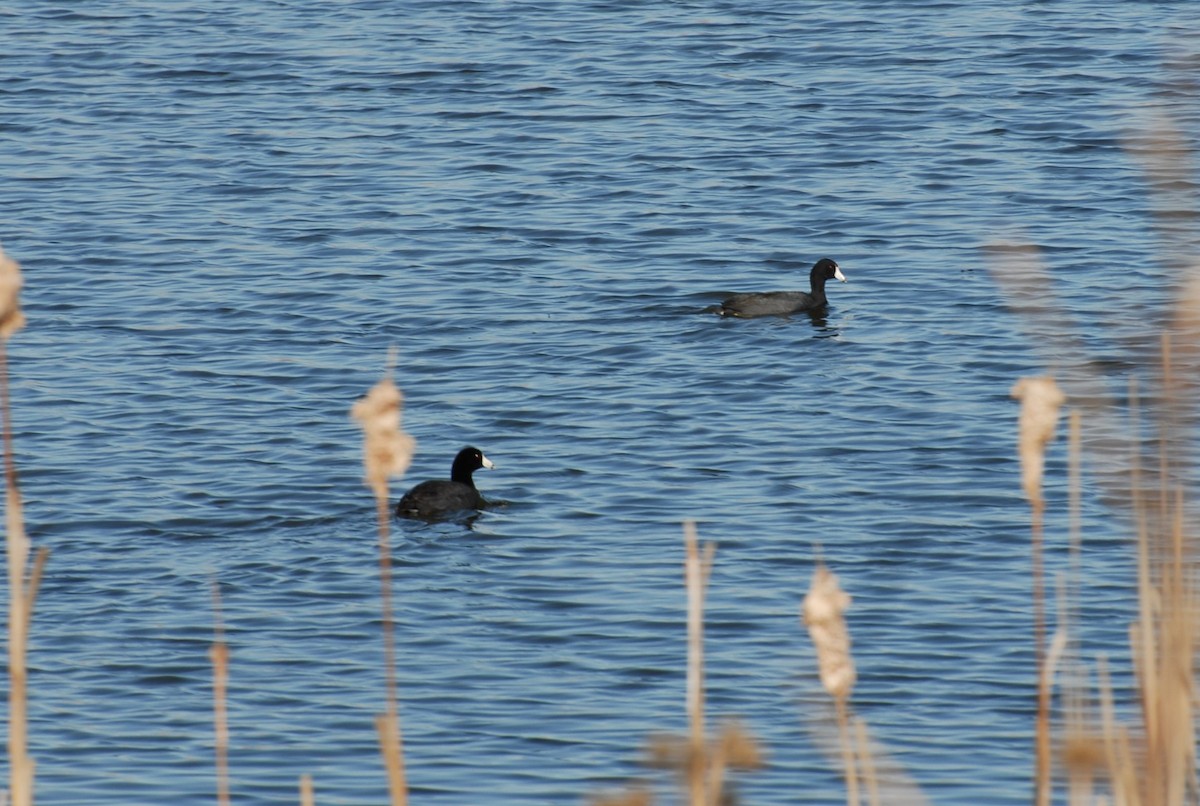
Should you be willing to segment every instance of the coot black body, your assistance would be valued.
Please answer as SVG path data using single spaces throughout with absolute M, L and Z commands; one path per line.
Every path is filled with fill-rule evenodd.
M 828 258 L 822 258 L 813 267 L 810 274 L 810 292 L 796 291 L 757 292 L 735 294 L 709 310 L 722 316 L 745 318 L 773 315 L 782 315 L 805 311 L 816 311 L 828 305 L 824 287 L 828 279 L 836 279 L 845 283 L 845 278 L 836 262 Z
M 401 498 L 396 507 L 397 517 L 431 520 L 468 510 L 483 509 L 488 504 L 474 485 L 473 472 L 480 468 L 494 469 L 494 465 L 478 448 L 465 447 L 455 456 L 449 480 L 429 480 L 421 482 L 411 489 Z

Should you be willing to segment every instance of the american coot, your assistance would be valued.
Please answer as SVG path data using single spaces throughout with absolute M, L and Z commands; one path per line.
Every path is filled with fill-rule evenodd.
M 494 464 L 476 447 L 465 447 L 456 455 L 452 467 L 450 480 L 427 480 L 416 485 L 401 498 L 396 507 L 396 516 L 428 520 L 466 510 L 478 510 L 488 505 L 476 488 L 473 479 L 473 472 L 480 468 L 494 469 Z
M 829 258 L 822 258 L 813 267 L 810 274 L 811 292 L 795 291 L 757 292 L 736 294 L 707 310 L 722 316 L 747 318 L 771 315 L 783 315 L 795 312 L 818 310 L 826 305 L 825 283 L 829 279 L 846 280 L 837 263 Z

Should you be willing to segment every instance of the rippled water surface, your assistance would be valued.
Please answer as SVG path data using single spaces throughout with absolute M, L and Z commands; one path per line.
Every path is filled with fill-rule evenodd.
M 33 542 L 53 549 L 33 628 L 31 738 L 41 804 L 209 802 L 212 793 L 211 582 L 218 579 L 231 658 L 231 773 L 236 803 L 294 803 L 298 775 L 313 773 L 320 804 L 383 803 L 387 791 L 372 724 L 384 696 L 375 521 L 348 406 L 381 376 L 391 345 L 418 453 L 407 480 L 444 476 L 458 447 L 477 444 L 498 466 L 477 476 L 485 495 L 506 502 L 470 525 L 393 523 L 399 680 L 409 776 L 415 803 L 572 803 L 646 773 L 637 763 L 648 733 L 684 730 L 683 518 L 719 545 L 708 595 L 709 716 L 739 716 L 769 749 L 769 768 L 740 778 L 746 804 L 844 803 L 837 765 L 820 750 L 827 707 L 798 610 L 818 550 L 854 597 L 855 709 L 934 803 L 1025 804 L 1033 765 L 1028 526 L 1014 455 L 1013 379 L 1045 367 L 990 274 L 981 245 L 1006 236 L 1040 244 L 1082 346 L 1120 388 L 1153 336 L 1170 280 L 1156 254 L 1143 176 L 1122 145 L 1153 103 L 1195 125 L 1194 106 L 1170 92 L 1169 60 L 1188 32 L 1189 3 L 834 2 L 686 3 L 419 2 L 29 2 L 0 6 L 0 147 L 4 248 L 24 264 L 28 326 L 11 344 L 16 446 Z M 1124 664 L 1131 566 L 1123 518 L 1085 488 L 1084 647 Z M 726 292 L 805 287 L 809 265 L 828 254 L 846 271 L 824 316 L 732 321 L 701 313 Z M 1059 444 L 1050 461 L 1050 569 L 1062 567 L 1066 464 Z

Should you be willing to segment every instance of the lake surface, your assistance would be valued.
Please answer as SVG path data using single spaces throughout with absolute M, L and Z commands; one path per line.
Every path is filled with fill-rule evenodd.
M 682 520 L 718 545 L 706 612 L 709 717 L 738 716 L 768 749 L 769 768 L 738 777 L 745 804 L 844 803 L 839 769 L 814 736 L 829 710 L 798 612 L 818 551 L 855 599 L 848 616 L 859 677 L 852 702 L 879 741 L 935 803 L 1027 804 L 1031 787 L 1033 692 L 1028 510 L 1020 494 L 1011 383 L 1055 359 L 992 278 L 983 245 L 1004 238 L 1040 245 L 1080 353 L 1056 360 L 1098 367 L 1117 394 L 1144 365 L 1176 278 L 1153 232 L 1155 200 L 1125 142 L 1160 109 L 1194 132 L 1200 116 L 1171 66 L 1195 31 L 1191 3 L 877 2 L 748 3 L 360 2 L 25 3 L 0 7 L 0 162 L 5 166 L 0 240 L 24 268 L 29 326 L 10 344 L 16 447 L 32 541 L 52 550 L 32 632 L 31 741 L 42 805 L 212 802 L 212 581 L 231 649 L 231 778 L 237 804 L 295 803 L 298 776 L 313 774 L 320 804 L 382 803 L 387 793 L 372 722 L 384 699 L 375 519 L 349 406 L 382 376 L 392 346 L 418 456 L 392 497 L 422 478 L 443 477 L 461 445 L 478 445 L 498 466 L 477 476 L 485 496 L 506 502 L 469 524 L 393 522 L 399 689 L 414 803 L 565 804 L 643 776 L 665 792 L 670 779 L 638 765 L 647 734 L 686 729 Z M 1125 511 L 1088 475 L 1084 485 L 1083 648 L 1127 682 L 1132 556 Z M 846 272 L 824 316 L 727 321 L 701 311 L 728 292 L 806 287 L 808 267 L 827 254 Z M 1050 571 L 1065 567 L 1066 452 L 1060 439 L 1048 463 Z

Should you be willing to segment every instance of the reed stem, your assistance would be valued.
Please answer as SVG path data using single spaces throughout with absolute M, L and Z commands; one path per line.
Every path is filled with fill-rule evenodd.
M 407 787 L 398 710 L 398 688 L 395 655 L 395 633 L 392 597 L 392 577 L 388 501 L 385 495 L 376 497 L 378 526 L 381 591 L 382 624 L 385 659 L 386 713 L 377 718 L 376 725 L 380 740 L 380 747 L 388 777 L 391 806 L 407 806 Z
M 851 734 L 849 714 L 849 706 L 846 697 L 835 697 L 835 703 L 846 785 L 847 789 L 847 806 L 860 806 L 859 779 L 855 757 L 854 740 Z
M 882 806 L 882 802 L 874 754 L 871 748 L 870 739 L 865 721 L 857 718 L 853 720 L 861 768 L 870 806 Z
M 10 771 L 10 795 L 13 806 L 31 806 L 33 802 L 35 764 L 28 754 L 28 686 L 27 663 L 28 635 L 37 588 L 45 560 L 45 552 L 39 552 L 33 576 L 27 581 L 26 570 L 31 546 L 25 531 L 14 456 L 7 360 L 7 337 L 0 336 L 0 407 L 3 411 L 3 431 L 6 498 L 6 541 L 10 603 L 8 628 L 9 702 L 9 724 L 8 751 Z
M 1035 662 L 1038 683 L 1035 740 L 1035 805 L 1040 806 L 1049 806 L 1052 792 L 1051 764 L 1050 701 L 1050 682 L 1046 673 L 1045 628 L 1045 590 L 1043 558 L 1044 499 L 1038 498 L 1031 501 L 1032 519 L 1032 560 Z
M 688 521 L 683 524 L 686 550 L 685 575 L 688 608 L 687 615 L 688 648 L 687 701 L 690 729 L 690 750 L 688 754 L 688 776 L 691 806 L 706 806 L 709 797 L 705 783 L 706 752 L 704 702 L 703 616 L 705 594 L 716 546 L 711 543 L 706 544 L 702 555 L 700 551 L 694 522 Z
M 407 792 L 398 709 L 398 698 L 392 594 L 392 574 L 389 525 L 388 477 L 403 475 L 411 462 L 415 441 L 401 430 L 403 396 L 389 376 L 396 356 L 394 349 L 389 355 L 389 375 L 379 382 L 351 408 L 351 415 L 361 423 L 364 431 L 364 455 L 365 481 L 373 491 L 377 514 L 383 638 L 385 659 L 385 713 L 376 719 L 381 751 L 388 777 L 391 806 L 407 806 Z
M 315 806 L 315 796 L 313 780 L 311 774 L 305 773 L 300 776 L 299 786 L 300 792 L 300 806 Z
M 227 700 L 230 652 L 224 637 L 219 586 L 214 580 L 213 585 L 214 615 L 214 641 L 209 654 L 214 670 L 213 693 L 214 699 L 215 760 L 217 783 L 217 799 L 219 806 L 229 806 L 231 801 L 228 757 L 229 739 Z

